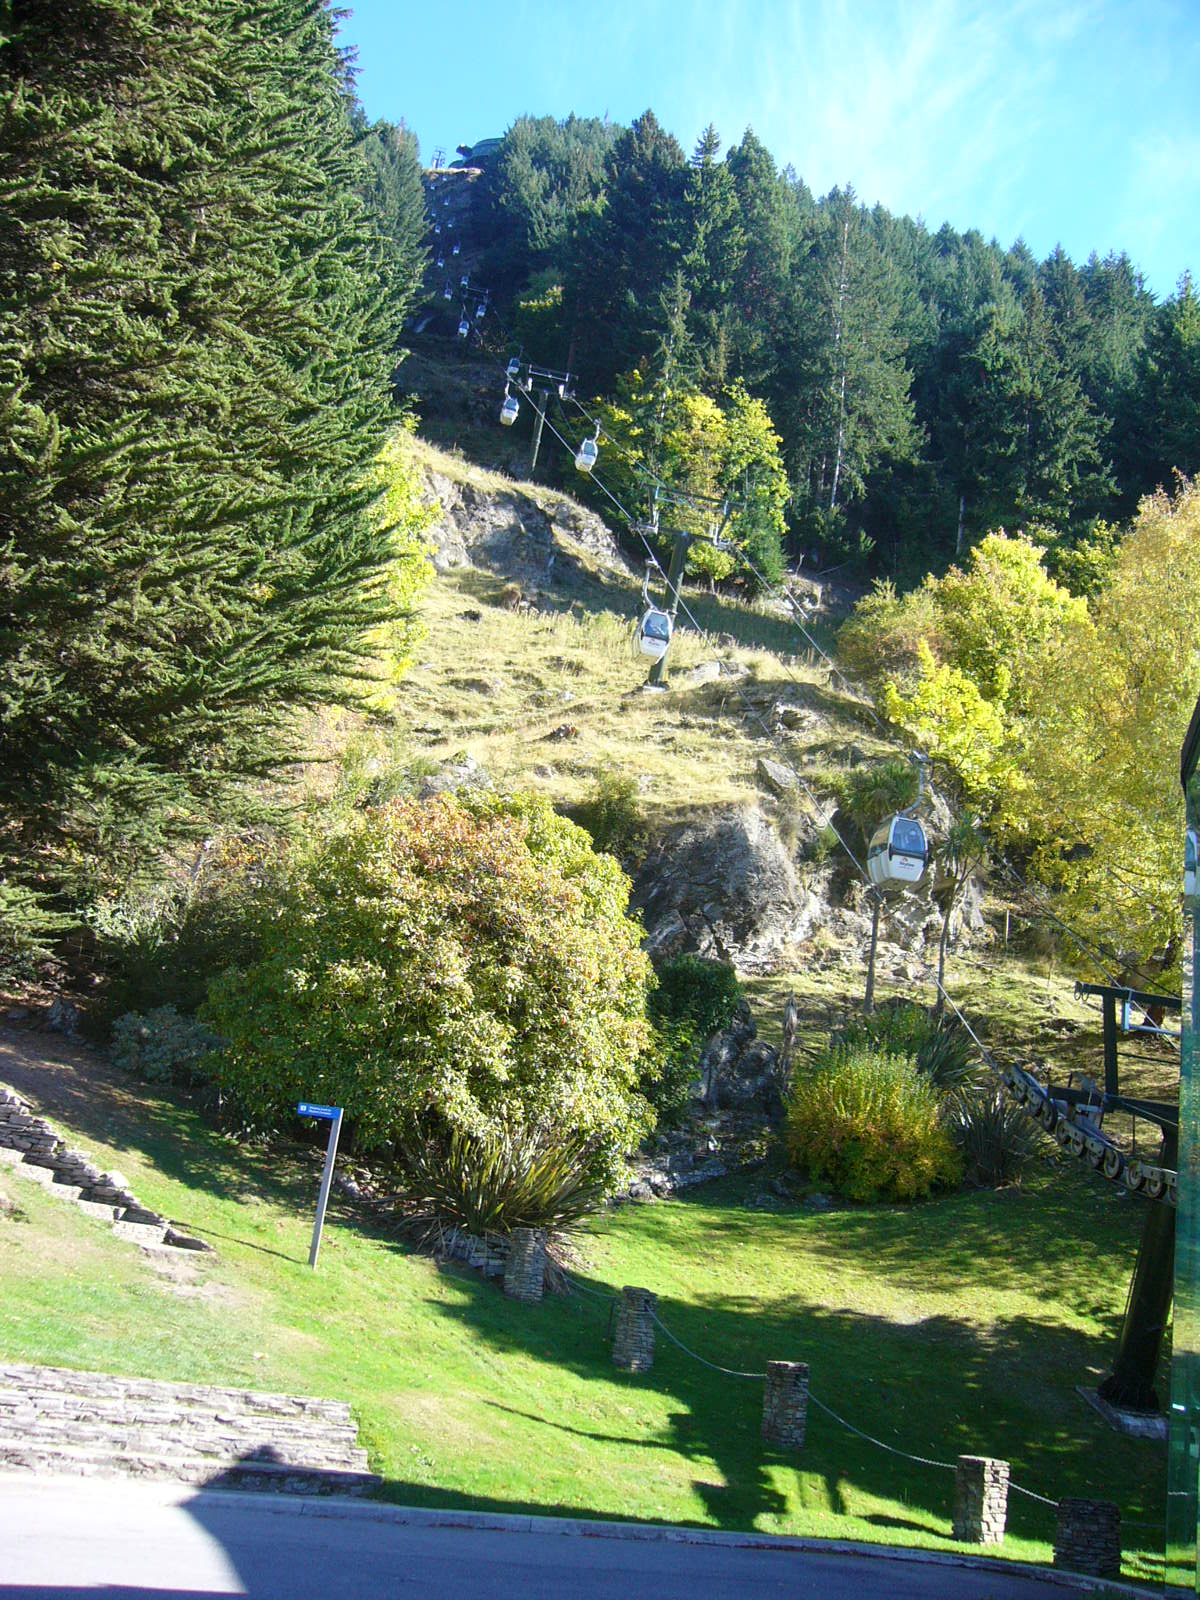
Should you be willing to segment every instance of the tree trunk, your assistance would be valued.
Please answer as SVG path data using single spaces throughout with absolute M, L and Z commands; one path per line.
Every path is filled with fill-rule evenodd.
M 965 526 L 965 493 L 960 491 L 955 552 L 956 556 L 961 554 L 963 549 Z
M 934 1016 L 940 1021 L 945 1012 L 945 994 L 944 985 L 946 957 L 950 924 L 955 901 L 951 900 L 944 911 L 939 941 L 938 958 L 938 993 Z

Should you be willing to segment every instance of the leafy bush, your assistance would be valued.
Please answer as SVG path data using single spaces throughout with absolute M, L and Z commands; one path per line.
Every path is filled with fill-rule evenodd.
M 1038 1141 L 1038 1130 L 1025 1112 L 1005 1095 L 1002 1088 L 989 1086 L 955 1093 L 944 1102 L 944 1116 L 951 1136 L 964 1159 L 967 1181 L 977 1186 L 995 1188 L 1018 1180 L 1025 1164 L 1035 1152 Z
M 571 818 L 588 833 L 596 850 L 607 852 L 625 863 L 639 854 L 645 842 L 646 830 L 636 779 L 606 764 L 597 772 L 591 793 L 587 799 L 571 808 Z
M 650 1036 L 644 1009 L 651 976 L 638 925 L 626 915 L 629 881 L 613 858 L 595 853 L 584 831 L 537 802 L 478 794 L 419 802 L 399 800 L 348 816 L 338 833 L 294 846 L 260 896 L 258 957 L 214 979 L 203 1018 L 231 1042 L 219 1061 L 219 1081 L 247 1123 L 261 1127 L 290 1122 L 298 1098 L 344 1105 L 360 1149 L 420 1144 L 431 1128 L 483 1137 L 517 1125 L 590 1139 L 594 1176 L 614 1177 L 622 1157 L 653 1124 L 653 1112 L 637 1088 L 638 1063 Z
M 643 1062 L 642 1091 L 664 1119 L 677 1116 L 687 1103 L 689 1087 L 697 1076 L 699 1054 L 711 1035 L 728 1026 L 745 995 L 732 965 L 688 954 L 666 963 L 658 971 L 658 985 L 649 998 L 648 1013 L 654 1028 L 654 1038 Z
M 815 1178 L 827 1180 L 849 1198 L 867 1202 L 883 1199 L 908 1200 L 927 1196 L 936 1187 L 954 1185 L 961 1180 L 962 1161 L 939 1114 L 939 1098 L 932 1084 L 917 1071 L 911 1058 L 899 1057 L 868 1046 L 836 1045 L 811 1071 L 794 1081 L 787 1110 L 786 1141 L 793 1162 Z
M 115 1064 L 150 1083 L 165 1082 L 189 1086 L 209 1076 L 199 1065 L 205 1058 L 221 1048 L 224 1040 L 193 1018 L 180 1016 L 173 1005 L 164 1005 L 145 1015 L 129 1013 L 119 1018 L 114 1027 L 111 1054 Z
M 833 1044 L 859 1048 L 873 1048 L 893 1056 L 913 1059 L 917 1068 L 939 1092 L 946 1092 L 970 1082 L 976 1072 L 971 1038 L 956 1020 L 938 1020 L 934 1014 L 913 1001 L 898 1000 L 888 1002 L 869 1014 L 855 1017 L 833 1036 Z
M 551 1138 L 507 1127 L 476 1136 L 457 1129 L 444 1139 L 432 1138 L 406 1149 L 403 1156 L 408 1199 L 415 1207 L 419 1220 L 427 1220 L 437 1227 L 458 1227 L 481 1238 L 526 1227 L 565 1228 L 603 1206 L 604 1187 L 596 1182 L 591 1141 L 584 1137 Z

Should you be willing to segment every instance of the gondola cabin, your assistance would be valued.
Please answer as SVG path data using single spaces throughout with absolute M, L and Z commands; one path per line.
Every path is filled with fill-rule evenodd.
M 867 861 L 868 871 L 872 883 L 879 888 L 902 888 L 917 883 L 924 873 L 929 860 L 928 841 L 922 824 L 915 818 L 897 814 L 886 821 L 877 829 L 870 842 Z
M 671 639 L 672 625 L 670 615 L 652 606 L 643 616 L 638 628 L 637 637 L 640 653 L 657 661 L 662 659 L 665 655 Z
M 461 247 L 459 242 L 454 242 L 452 249 L 452 254 L 455 256 L 459 256 Z
M 438 269 L 443 269 L 445 264 L 444 256 L 439 253 L 436 263 Z
M 1193 898 L 1200 894 L 1200 833 L 1195 829 L 1187 829 L 1185 840 L 1184 895 Z
M 506 373 L 507 377 L 511 380 L 518 378 L 520 371 L 520 360 L 516 357 L 512 357 L 507 364 Z
M 500 421 L 503 426 L 512 426 L 515 422 L 519 413 L 519 402 L 515 396 L 509 395 L 503 401 L 500 414 Z
M 579 471 L 590 474 L 598 458 L 598 445 L 594 439 L 584 439 L 580 444 L 575 456 L 575 466 Z
M 453 295 L 452 287 L 450 283 L 445 284 L 443 292 L 443 298 L 448 301 L 453 299 Z
M 470 323 L 464 318 L 460 320 L 457 332 L 459 338 L 464 340 L 468 337 L 470 330 Z
M 487 310 L 487 306 L 486 302 L 478 302 L 476 309 L 476 316 L 477 320 L 482 320 L 485 315 Z

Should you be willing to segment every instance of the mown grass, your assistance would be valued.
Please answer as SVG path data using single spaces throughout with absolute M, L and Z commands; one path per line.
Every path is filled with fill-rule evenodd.
M 607 1295 L 627 1282 L 655 1289 L 662 1319 L 685 1344 L 721 1366 L 757 1371 L 772 1357 L 808 1360 L 814 1394 L 850 1421 L 895 1447 L 948 1462 L 963 1451 L 1009 1458 L 1016 1481 L 1045 1495 L 1100 1494 L 1122 1505 L 1128 1572 L 1151 1576 L 1161 1544 L 1163 1449 L 1110 1434 L 1073 1391 L 1106 1369 L 1136 1248 L 1140 1207 L 1071 1166 L 1039 1164 L 1021 1191 L 957 1194 L 923 1205 L 817 1211 L 778 1197 L 765 1173 L 747 1175 L 679 1201 L 626 1209 L 597 1223 L 585 1243 L 581 1277 L 590 1290 L 528 1308 L 506 1301 L 493 1283 L 437 1265 L 334 1208 L 317 1274 L 305 1266 L 319 1153 L 242 1148 L 213 1131 L 190 1105 L 134 1088 L 117 1105 L 76 1097 L 57 1120 L 107 1165 L 118 1165 L 145 1200 L 211 1240 L 217 1256 L 187 1259 L 180 1278 L 14 1173 L 2 1179 L 25 1216 L 0 1220 L 0 1349 L 10 1359 L 348 1397 L 389 1498 L 404 1502 L 617 1517 L 949 1547 L 952 1474 L 905 1462 L 849 1434 L 814 1407 L 804 1454 L 790 1460 L 760 1443 L 761 1385 L 713 1373 L 661 1338 L 653 1372 L 630 1378 L 610 1366 Z M 1048 1560 L 1053 1513 L 1014 1495 L 1003 1555 Z

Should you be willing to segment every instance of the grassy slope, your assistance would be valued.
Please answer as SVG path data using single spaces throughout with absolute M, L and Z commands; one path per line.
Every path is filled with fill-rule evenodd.
M 661 1340 L 654 1372 L 627 1378 L 608 1364 L 606 1302 L 586 1294 L 520 1308 L 475 1275 L 443 1269 L 333 1213 L 317 1275 L 305 1267 L 317 1172 L 316 1152 L 270 1157 L 215 1135 L 188 1106 L 144 1092 L 73 1129 L 80 1143 L 125 1172 L 144 1199 L 212 1239 L 220 1253 L 167 1270 L 14 1173 L 1 1180 L 26 1214 L 0 1222 L 0 1348 L 9 1358 L 349 1397 L 388 1495 L 402 1501 L 593 1514 L 942 1546 L 948 1544 L 951 1474 L 901 1463 L 813 1412 L 807 1449 L 795 1464 L 760 1446 L 760 1386 L 710 1372 Z M 1130 1571 L 1149 1573 L 1161 1541 L 1162 1449 L 1111 1436 L 1072 1391 L 1105 1365 L 1132 1260 L 1140 1209 L 1071 1166 L 1038 1172 L 1023 1192 L 957 1195 L 917 1208 L 761 1211 L 747 1206 L 764 1187 L 761 1174 L 726 1183 L 688 1201 L 628 1209 L 595 1226 L 582 1273 L 595 1291 L 638 1282 L 658 1291 L 662 1319 L 690 1346 L 723 1365 L 758 1370 L 767 1358 L 807 1359 L 819 1398 L 890 1443 L 948 1461 L 966 1450 L 1010 1458 L 1017 1481 L 1044 1493 L 1104 1494 L 1123 1506 Z M 1004 1554 L 1046 1560 L 1050 1512 L 1014 1496 Z

